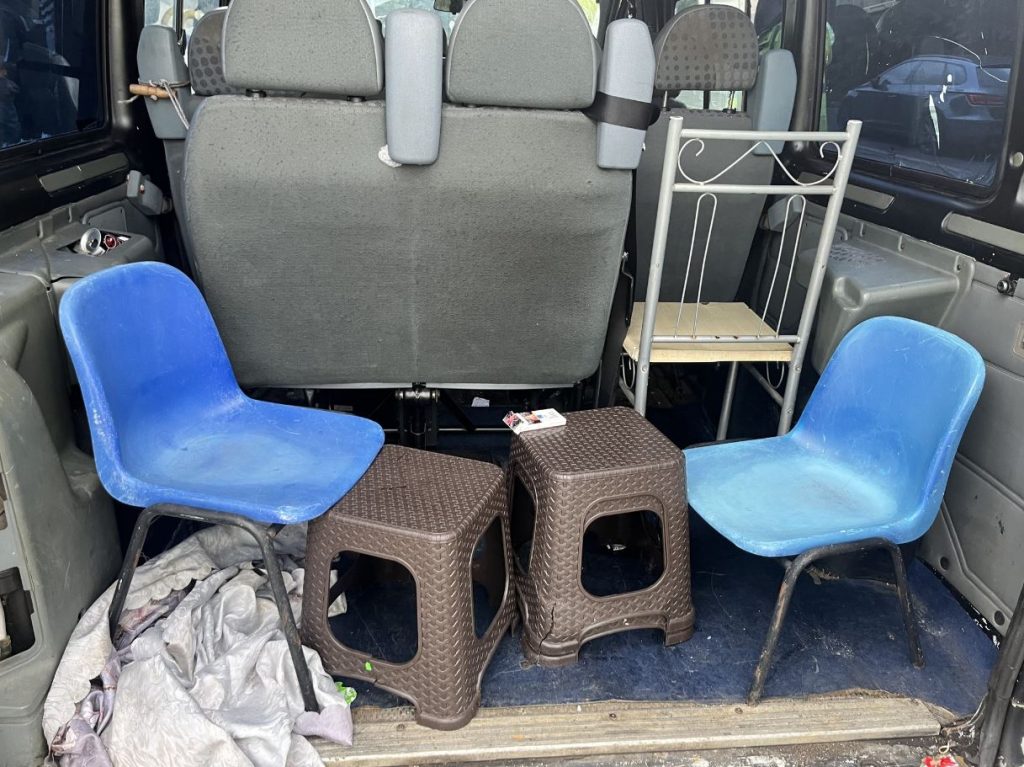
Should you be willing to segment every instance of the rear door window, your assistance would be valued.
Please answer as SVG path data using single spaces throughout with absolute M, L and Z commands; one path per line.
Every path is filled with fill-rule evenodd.
M 438 13 L 446 30 L 450 32 L 455 23 L 456 13 L 464 6 L 465 0 L 415 0 L 368 0 L 376 18 L 386 25 L 387 14 L 394 10 L 409 8 L 433 11 Z M 597 34 L 600 18 L 599 0 L 577 0 L 589 23 L 593 34 Z
M 0 0 L 0 150 L 63 136 L 74 136 L 106 125 L 106 101 L 102 74 L 98 0 Z
M 145 0 L 145 24 L 174 27 L 174 3 L 169 0 Z M 182 12 L 182 26 L 186 36 L 190 36 L 194 23 L 200 19 L 206 13 L 219 7 L 219 0 L 184 0 Z
M 886 173 L 886 166 L 929 177 L 931 184 L 990 189 L 996 182 L 1004 144 L 1011 65 L 1015 51 L 1018 7 L 1017 0 L 841 0 L 829 4 L 827 22 L 829 40 L 822 106 L 822 127 L 841 129 L 849 119 L 863 121 L 858 157 L 864 170 Z

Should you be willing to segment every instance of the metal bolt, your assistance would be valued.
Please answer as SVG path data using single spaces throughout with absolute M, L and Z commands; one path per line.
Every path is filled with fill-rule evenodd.
M 1009 163 L 1011 168 L 1018 169 L 1024 166 L 1024 153 L 1019 151 L 1013 153 L 1009 158 Z

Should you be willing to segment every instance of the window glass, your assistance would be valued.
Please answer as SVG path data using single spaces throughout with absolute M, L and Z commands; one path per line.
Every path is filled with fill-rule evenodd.
M 145 24 L 150 25 L 174 26 L 174 3 L 170 0 L 145 0 L 144 14 Z M 190 35 L 195 22 L 208 11 L 218 8 L 220 4 L 219 0 L 185 0 L 182 13 L 183 28 L 186 36 Z
M 386 24 L 386 15 L 394 10 L 405 8 L 411 8 L 434 11 L 439 15 L 445 28 L 449 33 L 454 25 L 456 14 L 439 8 L 451 8 L 454 12 L 460 10 L 465 0 L 442 0 L 435 5 L 435 0 L 368 0 L 376 17 Z M 599 0 L 577 0 L 589 22 L 593 33 L 597 34 L 600 19 Z
M 822 110 L 823 127 L 840 130 L 849 119 L 863 122 L 858 158 L 929 174 L 980 187 L 994 185 L 1003 145 L 1011 64 L 1016 47 L 1018 0 L 840 0 L 828 3 L 828 30 L 833 39 L 826 65 Z
M 436 10 L 434 0 L 369 0 L 370 5 L 376 17 L 386 24 L 386 17 L 391 11 L 407 8 L 436 12 L 440 18 L 445 29 L 450 33 L 456 18 L 455 14 L 446 11 Z M 442 5 L 450 7 L 454 10 L 459 10 L 462 4 L 461 0 L 447 0 Z
M 105 107 L 101 77 L 97 0 L 0 0 L 0 149 L 62 135 L 73 134 L 102 126 L 105 122 Z

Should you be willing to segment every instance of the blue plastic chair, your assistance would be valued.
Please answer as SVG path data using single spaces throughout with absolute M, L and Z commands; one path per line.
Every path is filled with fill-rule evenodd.
M 347 493 L 366 471 L 383 445 L 383 430 L 373 421 L 333 412 L 261 402 L 247 397 L 239 388 L 211 314 L 195 285 L 181 271 L 156 262 L 114 267 L 83 279 L 68 290 L 60 305 L 60 325 L 82 389 L 99 477 L 107 492 L 125 504 L 144 507 L 133 532 L 109 614 L 112 642 L 147 531 L 156 517 L 167 516 L 237 526 L 249 531 L 259 544 L 306 707 L 317 711 L 315 695 L 271 540 L 281 526 L 316 518 Z
M 914 665 L 924 665 L 906 582 L 905 566 L 899 545 L 921 538 L 935 520 L 958 445 L 981 392 L 986 374 L 983 359 L 973 347 L 948 332 L 915 321 L 883 316 L 863 322 L 845 337 L 827 366 L 796 426 L 786 436 L 696 447 L 685 451 L 689 498 L 692 508 L 721 534 L 746 552 L 767 557 L 790 558 L 771 624 L 748 697 L 750 704 L 759 701 L 796 581 L 805 568 L 822 557 L 872 549 L 886 549 L 891 556 Z

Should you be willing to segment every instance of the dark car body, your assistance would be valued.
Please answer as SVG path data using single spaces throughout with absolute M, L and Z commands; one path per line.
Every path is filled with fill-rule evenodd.
M 841 124 L 850 119 L 863 120 L 863 134 L 866 138 L 914 147 L 924 152 L 945 155 L 975 155 L 999 144 L 1005 116 L 1009 69 L 1004 66 L 986 66 L 974 60 L 950 56 L 918 56 L 901 62 L 870 81 L 850 90 L 840 104 L 839 119 Z

